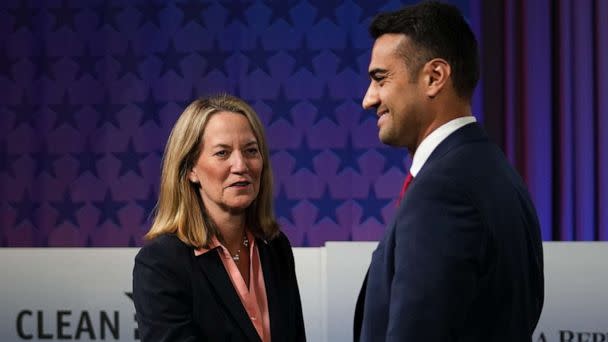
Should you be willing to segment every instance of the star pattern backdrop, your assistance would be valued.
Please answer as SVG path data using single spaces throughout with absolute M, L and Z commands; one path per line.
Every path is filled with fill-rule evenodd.
M 170 129 L 185 106 L 199 96 L 225 91 L 246 99 L 258 112 L 266 128 L 275 182 L 275 214 L 294 246 L 320 246 L 331 240 L 378 240 L 395 209 L 395 200 L 410 162 L 405 151 L 385 147 L 378 141 L 375 114 L 363 111 L 360 104 L 368 83 L 367 68 L 371 43 L 367 30 L 371 17 L 379 11 L 397 9 L 406 2 L 392 1 L 313 0 L 139 1 L 64 0 L 8 1 L 0 4 L 0 247 L 105 246 L 141 246 L 157 198 L 162 152 Z M 469 1 L 452 1 L 470 18 Z

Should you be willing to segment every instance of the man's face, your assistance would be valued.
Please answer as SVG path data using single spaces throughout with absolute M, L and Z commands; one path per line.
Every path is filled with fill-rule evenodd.
M 413 152 L 418 145 L 422 129 L 423 104 L 425 97 L 422 91 L 422 81 L 418 75 L 411 75 L 400 49 L 401 44 L 410 44 L 407 37 L 402 34 L 384 34 L 376 39 L 372 51 L 369 68 L 370 82 L 362 104 L 365 109 L 375 108 L 378 117 L 379 139 L 385 144 L 398 147 L 406 147 Z M 410 47 L 404 51 L 411 51 Z

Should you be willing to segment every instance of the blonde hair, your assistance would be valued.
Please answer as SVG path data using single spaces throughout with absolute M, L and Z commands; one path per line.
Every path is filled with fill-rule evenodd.
M 242 114 L 247 118 L 256 138 L 263 161 L 263 165 L 258 196 L 246 210 L 246 226 L 258 237 L 268 240 L 273 238 L 280 232 L 272 210 L 272 174 L 270 165 L 268 148 L 264 133 L 264 129 L 255 111 L 244 101 L 236 97 L 225 94 L 221 94 L 195 100 L 182 113 L 173 127 L 164 151 L 159 198 L 154 213 L 153 223 L 145 238 L 149 240 L 163 234 L 176 234 L 181 241 L 196 248 L 207 247 L 211 237 L 216 235 L 221 241 L 221 236 L 206 212 L 196 184 L 191 183 L 188 177 L 189 172 L 195 164 L 202 147 L 201 140 L 206 124 L 214 113 L 226 111 Z

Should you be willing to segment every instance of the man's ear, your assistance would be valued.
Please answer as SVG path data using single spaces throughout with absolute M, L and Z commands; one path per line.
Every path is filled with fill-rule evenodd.
M 423 72 L 425 76 L 426 95 L 433 98 L 439 94 L 445 86 L 450 78 L 451 74 L 451 68 L 448 62 L 440 58 L 436 58 L 429 61 L 425 64 L 423 68 Z

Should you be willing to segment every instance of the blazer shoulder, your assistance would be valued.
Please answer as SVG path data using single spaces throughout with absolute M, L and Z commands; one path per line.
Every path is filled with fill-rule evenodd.
M 171 263 L 181 261 L 187 257 L 188 253 L 192 253 L 192 248 L 184 243 L 174 234 L 165 234 L 155 238 L 144 245 L 139 251 L 136 256 L 136 261 L 145 261 L 143 260 Z
M 287 237 L 283 232 L 279 232 L 276 236 L 271 239 L 265 240 L 257 240 L 256 243 L 258 243 L 258 248 L 269 253 L 280 263 L 287 262 L 289 263 L 293 258 L 293 252 L 289 241 Z
M 291 249 L 291 245 L 289 240 L 287 236 L 281 231 L 279 231 L 278 235 L 268 242 L 269 245 L 273 248 L 281 250 Z

